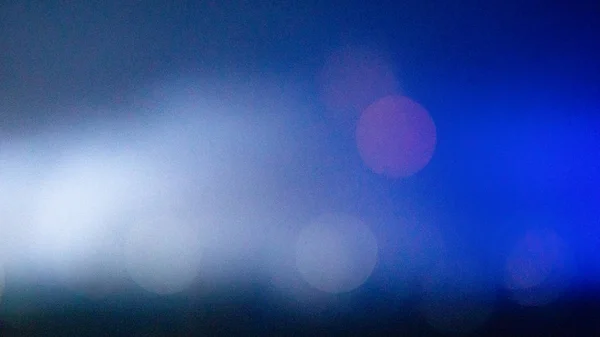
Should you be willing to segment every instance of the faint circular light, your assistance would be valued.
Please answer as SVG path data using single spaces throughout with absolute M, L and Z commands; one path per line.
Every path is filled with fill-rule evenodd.
M 356 140 L 359 153 L 365 164 L 376 173 L 385 175 L 393 178 L 406 177 L 414 174 L 426 166 L 432 158 L 436 143 L 436 129 L 433 121 L 427 111 L 422 106 L 405 96 L 387 96 L 372 104 L 362 113 L 356 131 Z
M 397 93 L 400 87 L 393 68 L 391 64 L 382 53 L 375 50 L 363 47 L 346 47 L 331 53 L 327 59 L 318 77 L 318 83 L 322 99 L 330 115 L 337 123 L 350 124 L 353 128 L 362 110 L 381 97 Z
M 566 244 L 555 232 L 549 229 L 529 230 L 516 244 L 506 262 L 506 275 L 505 284 L 507 288 L 513 292 L 513 297 L 518 303 L 528 306 L 537 306 L 549 303 L 558 298 L 567 285 L 570 268 L 569 264 Z
M 184 290 L 191 285 L 198 274 L 199 270 L 202 251 L 197 231 L 190 226 L 179 222 L 174 219 L 163 219 L 163 221 L 157 221 L 142 223 L 131 228 L 126 238 L 124 254 L 127 271 L 132 279 L 143 288 L 151 292 L 163 295 L 176 293 Z
M 331 298 L 333 295 L 320 291 L 307 283 L 297 269 L 295 251 L 288 248 L 293 247 L 297 238 L 292 233 L 292 229 L 286 226 L 282 226 L 270 232 L 268 243 L 268 251 L 265 257 L 269 265 L 270 283 L 274 292 L 279 299 L 278 305 L 295 312 L 302 311 L 311 313 L 315 313 L 319 307 L 324 308 L 332 304 Z
M 479 273 L 476 265 L 462 259 L 442 261 L 434 267 L 432 271 L 425 279 L 423 283 L 424 295 L 420 307 L 421 311 L 431 326 L 442 332 L 449 333 L 470 333 L 484 325 L 493 311 L 494 305 L 494 292 L 490 288 L 485 277 Z
M 564 254 L 561 250 L 562 244 L 559 237 L 554 232 L 545 230 L 543 231 L 530 231 L 518 242 L 507 262 L 507 287 L 511 289 L 524 289 L 533 287 L 541 284 L 552 274 L 553 270 L 562 267 Z
M 368 278 L 372 272 L 377 260 L 378 251 L 376 239 L 368 227 L 361 221 L 351 216 L 342 214 L 324 214 L 302 230 L 298 238 L 296 248 L 296 265 L 301 275 L 311 286 L 325 292 L 334 293 L 348 292 L 362 285 Z

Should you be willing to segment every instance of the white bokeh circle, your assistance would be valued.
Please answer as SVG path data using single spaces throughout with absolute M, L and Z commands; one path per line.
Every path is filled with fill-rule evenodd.
M 368 227 L 360 220 L 349 215 L 332 213 L 323 215 L 304 228 L 299 235 L 296 246 L 296 266 L 303 279 L 313 287 L 322 291 L 330 293 L 339 293 L 351 291 L 362 285 L 371 274 L 377 261 L 378 249 L 376 238 Z
M 172 218 L 160 218 L 160 220 L 136 224 L 127 234 L 124 250 L 127 271 L 133 281 L 146 290 L 161 295 L 171 294 L 183 291 L 193 283 L 199 272 L 202 253 L 202 247 L 197 230 L 186 223 Z

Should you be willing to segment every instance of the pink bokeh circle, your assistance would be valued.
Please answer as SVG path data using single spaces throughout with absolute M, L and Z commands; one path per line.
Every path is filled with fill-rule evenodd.
M 436 127 L 431 117 L 425 108 L 406 96 L 392 95 L 380 99 L 366 108 L 363 112 L 359 120 L 356 131 L 356 140 L 359 153 L 366 166 L 376 173 L 395 178 L 411 176 L 425 167 L 432 158 L 436 144 Z

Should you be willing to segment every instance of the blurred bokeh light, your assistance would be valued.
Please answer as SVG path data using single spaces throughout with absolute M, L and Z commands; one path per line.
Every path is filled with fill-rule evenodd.
M 398 93 L 400 89 L 399 81 L 396 76 L 397 72 L 389 56 L 375 48 L 364 46 L 345 46 L 334 51 L 328 56 L 322 69 L 318 76 L 318 84 L 322 99 L 327 109 L 327 113 L 341 130 L 353 130 L 361 112 L 370 104 L 383 97 Z
M 513 297 L 518 303 L 528 306 L 537 306 L 547 304 L 558 299 L 567 287 L 570 280 L 572 269 L 570 255 L 565 242 L 554 230 L 546 229 L 536 229 L 527 231 L 516 243 L 506 262 L 506 287 L 513 292 Z
M 321 216 L 302 230 L 298 239 L 296 249 L 296 260 L 298 269 L 306 281 L 314 287 L 322 291 L 334 293 L 350 291 L 360 286 L 370 275 L 377 261 L 377 243 L 374 236 L 365 224 L 361 221 L 350 216 L 339 214 L 326 214 Z
M 595 4 L 546 4 L 542 12 L 526 1 L 456 2 L 320 2 L 184 1 L 180 3 L 105 0 L 101 2 L 56 3 L 17 1 L 0 4 L 0 336 L 272 335 L 501 336 L 599 336 L 600 288 L 600 152 L 597 56 L 599 15 Z M 587 330 L 580 323 L 590 317 Z
M 422 106 L 405 96 L 386 96 L 369 105 L 360 117 L 356 131 L 356 138 L 358 150 L 366 165 L 376 173 L 385 175 L 393 178 L 406 177 L 416 173 L 428 164 L 433 155 L 436 143 L 436 131 L 434 123 L 429 114 Z

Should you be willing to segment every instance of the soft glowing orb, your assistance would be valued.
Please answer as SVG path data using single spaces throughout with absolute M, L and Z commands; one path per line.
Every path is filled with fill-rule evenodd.
M 562 243 L 559 237 L 553 231 L 531 231 L 526 234 L 517 244 L 507 262 L 507 286 L 511 289 L 524 289 L 537 286 L 544 282 L 554 271 L 558 270 L 564 266 L 564 253 L 562 250 Z
M 265 257 L 269 266 L 267 272 L 270 276 L 270 283 L 275 294 L 281 298 L 283 306 L 297 312 L 302 311 L 313 314 L 320 308 L 329 307 L 334 305 L 333 300 L 334 295 L 320 291 L 307 283 L 297 269 L 295 251 L 289 247 L 293 247 L 297 238 L 294 234 L 293 225 L 276 227 L 268 233 L 269 237 L 267 249 L 269 249 Z
M 368 227 L 358 219 L 344 214 L 325 214 L 303 229 L 298 237 L 296 249 L 296 264 L 299 271 L 305 281 L 315 288 L 325 292 L 334 293 L 348 292 L 362 285 L 368 278 L 372 272 L 377 260 L 378 251 L 376 239 Z
M 376 173 L 385 175 L 393 178 L 406 177 L 414 174 L 426 166 L 432 158 L 436 143 L 436 129 L 433 121 L 427 111 L 419 104 L 404 96 L 387 96 L 370 105 L 362 114 L 356 129 L 356 140 L 359 153 L 365 164 Z
M 184 223 L 179 222 L 174 219 L 163 219 L 163 221 L 155 221 L 142 223 L 130 229 L 127 237 L 124 251 L 127 271 L 133 280 L 144 289 L 161 295 L 177 293 L 184 290 L 192 284 L 199 272 L 202 249 L 197 231 L 192 227 Z
M 370 48 L 362 47 L 346 47 L 335 51 L 329 55 L 318 77 L 318 82 L 321 98 L 327 109 L 328 116 L 340 127 L 346 127 L 350 131 L 354 129 L 361 111 L 380 98 L 392 94 L 398 93 L 400 85 L 395 75 L 396 71 L 383 53 Z
M 513 297 L 518 303 L 528 306 L 537 306 L 549 303 L 559 297 L 567 284 L 570 266 L 566 246 L 563 240 L 553 230 L 545 229 L 543 230 L 529 230 L 517 243 L 506 261 L 506 287 L 513 292 Z
M 347 111 L 353 109 L 360 111 L 377 99 L 398 92 L 399 84 L 396 78 L 394 69 L 381 52 L 372 49 L 361 47 L 355 48 L 347 47 L 337 50 L 329 55 L 322 70 L 319 75 L 320 90 L 325 104 L 331 110 L 340 110 Z

